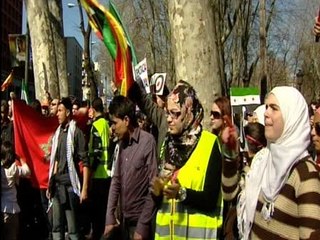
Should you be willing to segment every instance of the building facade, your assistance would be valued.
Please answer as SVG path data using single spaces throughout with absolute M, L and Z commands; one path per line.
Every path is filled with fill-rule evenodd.
M 22 30 L 23 0 L 1 0 L 1 28 L 0 26 L 1 32 L 1 62 L 0 66 L 1 68 L 0 72 L 1 74 L 1 83 L 3 82 L 12 70 L 9 46 L 9 41 L 8 34 L 21 34 Z M 15 78 L 18 76 L 24 74 L 24 68 L 20 69 L 15 69 L 15 71 L 14 82 L 20 85 L 20 81 Z M 9 91 L 7 91 L 2 94 L 3 97 L 8 97 Z M 10 87 L 10 92 L 14 90 L 13 87 Z
M 81 46 L 78 42 L 75 37 L 65 37 L 66 48 L 67 58 L 67 70 L 69 87 L 69 94 L 74 96 L 78 98 L 80 101 L 83 97 L 82 88 L 82 56 L 83 50 Z

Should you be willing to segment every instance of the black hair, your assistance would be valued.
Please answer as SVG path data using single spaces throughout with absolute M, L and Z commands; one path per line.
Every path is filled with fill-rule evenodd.
M 68 97 L 64 97 L 60 100 L 59 104 L 65 105 L 64 106 L 65 108 L 70 111 L 70 115 L 72 112 L 72 105 L 73 105 L 70 98 Z
M 37 99 L 35 99 L 30 105 L 34 110 L 41 114 L 42 114 L 42 109 L 40 101 Z
M 81 107 L 81 103 L 79 99 L 75 98 L 73 98 L 72 100 L 71 98 L 72 105 L 78 105 L 76 106 Z
M 244 128 L 245 135 L 250 137 L 253 140 L 247 139 L 248 145 L 249 150 L 253 153 L 257 153 L 260 150 L 267 145 L 267 140 L 266 140 L 264 131 L 265 129 L 264 125 L 261 124 L 257 122 L 249 122 Z
M 130 119 L 130 123 L 133 127 L 137 127 L 138 126 L 135 108 L 135 104 L 128 98 L 121 95 L 119 95 L 114 97 L 109 106 L 109 114 L 114 116 L 123 120 L 126 116 Z
M 12 143 L 8 141 L 4 141 L 1 145 L 1 162 L 3 167 L 5 168 L 9 168 L 15 161 L 15 154 L 14 152 Z
M 168 87 L 165 85 L 164 86 L 163 93 L 162 95 L 165 99 L 169 94 L 170 92 Z
M 92 105 L 93 109 L 94 109 L 98 112 L 102 113 L 104 112 L 104 108 L 103 103 L 101 98 L 95 98 L 92 103 Z

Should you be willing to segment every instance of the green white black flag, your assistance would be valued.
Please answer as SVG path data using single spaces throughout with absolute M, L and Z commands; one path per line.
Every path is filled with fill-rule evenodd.
M 252 104 L 260 104 L 260 92 L 258 88 L 248 87 L 250 88 L 230 88 L 230 100 L 231 106 L 251 105 Z

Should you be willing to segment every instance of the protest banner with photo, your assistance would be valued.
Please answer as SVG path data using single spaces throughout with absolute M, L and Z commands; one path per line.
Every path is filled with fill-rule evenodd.
M 145 57 L 144 59 L 135 66 L 135 70 L 136 76 L 141 78 L 142 81 L 145 88 L 147 94 L 148 92 L 148 95 L 151 91 L 150 90 L 150 86 L 148 77 L 147 66 L 147 62 Z
M 16 34 L 10 34 L 8 35 L 9 39 L 9 45 L 11 62 L 11 66 L 13 67 L 17 67 L 22 66 L 25 64 L 26 54 L 27 45 L 26 42 L 26 35 Z
M 151 78 L 151 85 L 154 85 L 155 93 L 157 95 L 161 95 L 159 96 L 163 95 L 164 86 L 165 86 L 166 77 L 166 73 L 155 73 Z

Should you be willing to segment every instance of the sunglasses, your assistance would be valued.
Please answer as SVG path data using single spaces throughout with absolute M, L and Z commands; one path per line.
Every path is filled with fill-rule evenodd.
M 315 122 L 314 124 L 313 122 L 312 128 L 314 128 L 316 133 L 316 134 L 320 136 L 320 122 Z
M 211 111 L 210 114 L 211 117 L 212 115 L 214 119 L 221 119 L 222 117 L 220 112 L 216 111 Z
M 166 111 L 166 117 L 170 116 L 172 119 L 176 119 L 179 118 L 180 114 L 181 116 L 181 111 Z

